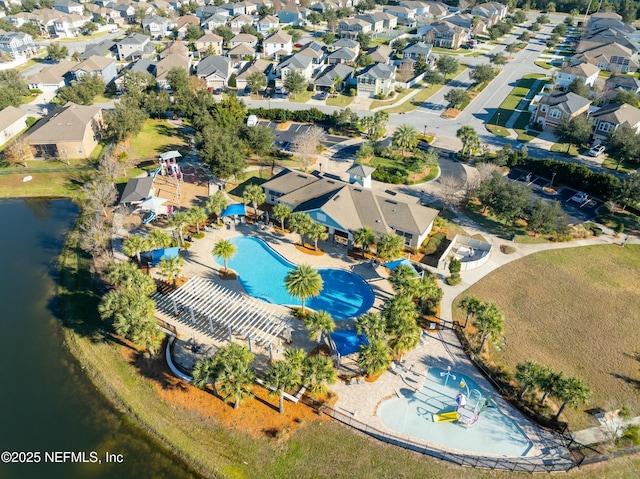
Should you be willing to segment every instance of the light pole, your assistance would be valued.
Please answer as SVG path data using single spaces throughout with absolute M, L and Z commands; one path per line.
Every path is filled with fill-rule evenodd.
M 427 132 L 427 124 L 425 124 L 424 127 L 424 135 L 426 138 Z
M 553 185 L 554 180 L 556 175 L 556 172 L 553 172 L 552 175 L 552 179 L 550 184 L 549 187 L 552 187 Z
M 499 110 L 497 113 L 497 126 L 500 126 L 500 116 L 501 114 Z

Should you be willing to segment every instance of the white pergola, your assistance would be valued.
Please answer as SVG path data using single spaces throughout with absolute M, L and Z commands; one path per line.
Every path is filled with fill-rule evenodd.
M 289 327 L 289 322 L 285 319 L 274 314 L 268 309 L 268 305 L 243 294 L 238 293 L 225 288 L 208 279 L 197 277 L 190 279 L 181 287 L 167 296 L 155 291 L 152 297 L 156 303 L 157 308 L 169 316 L 175 317 L 180 321 L 187 322 L 193 327 L 201 330 L 219 339 L 232 341 L 234 336 L 248 341 L 250 350 L 254 344 L 269 348 L 279 334 Z

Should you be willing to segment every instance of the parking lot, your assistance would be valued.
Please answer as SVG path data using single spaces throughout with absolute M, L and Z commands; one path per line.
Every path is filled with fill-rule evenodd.
M 603 204 L 599 200 L 586 196 L 585 200 L 579 203 L 571 200 L 578 191 L 565 187 L 559 189 L 557 196 L 551 196 L 543 192 L 542 188 L 549 185 L 551 180 L 546 178 L 540 177 L 530 172 L 516 169 L 512 169 L 507 176 L 510 180 L 516 181 L 529 187 L 534 195 L 546 201 L 551 201 L 555 200 L 559 201 L 567 217 L 567 224 L 577 224 L 592 220 L 596 215 L 597 209 Z
M 282 123 L 266 120 L 260 120 L 258 123 L 259 126 L 264 126 L 273 129 L 275 136 L 275 144 L 276 148 L 285 151 L 291 151 L 294 142 L 297 136 L 306 132 L 312 126 L 312 124 L 292 122 L 287 130 L 281 130 L 277 127 Z M 325 138 L 322 143 L 325 147 L 329 148 L 334 145 L 343 142 L 349 138 L 339 136 L 326 134 Z

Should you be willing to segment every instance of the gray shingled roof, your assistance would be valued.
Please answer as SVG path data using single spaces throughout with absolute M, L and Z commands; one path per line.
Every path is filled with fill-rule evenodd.
M 224 57 L 216 55 L 209 55 L 199 62 L 197 69 L 197 77 L 206 77 L 216 73 L 225 78 L 229 78 L 231 67 L 231 61 L 228 57 Z
M 125 187 L 120 200 L 120 204 L 136 202 L 140 201 L 150 196 L 151 189 L 153 184 L 153 176 L 145 176 L 147 177 L 129 179 Z
M 558 92 L 542 97 L 539 103 L 556 107 L 565 113 L 571 115 L 579 111 L 589 105 L 591 101 L 572 92 Z

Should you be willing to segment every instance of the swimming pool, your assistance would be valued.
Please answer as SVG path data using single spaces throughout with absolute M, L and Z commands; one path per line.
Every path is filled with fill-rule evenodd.
M 395 398 L 385 401 L 378 407 L 377 414 L 386 426 L 395 431 L 426 440 L 432 443 L 463 451 L 482 454 L 496 454 L 510 456 L 525 456 L 533 444 L 515 421 L 501 412 L 495 405 L 487 408 L 479 414 L 477 421 L 472 427 L 466 427 L 456 422 L 433 422 L 433 415 L 455 411 L 457 406 L 455 397 L 460 393 L 467 395 L 475 390 L 479 391 L 486 398 L 487 394 L 471 379 L 454 371 L 455 380 L 450 376 L 445 387 L 446 371 L 435 368 L 430 368 L 422 388 L 416 391 L 408 387 L 400 390 L 401 398 Z M 461 381 L 465 382 L 466 386 L 460 387 Z
M 228 267 L 236 272 L 239 280 L 248 294 L 271 303 L 283 305 L 300 305 L 301 301 L 289 295 L 284 285 L 285 277 L 295 266 L 273 250 L 262 240 L 250 237 L 240 237 L 230 240 L 237 248 L 237 252 L 228 262 Z M 335 320 L 341 320 L 359 316 L 371 308 L 374 301 L 374 293 L 370 286 L 358 275 L 344 270 L 328 268 L 318 270 L 324 282 L 320 296 L 306 299 L 305 306 L 315 310 L 323 310 L 329 312 Z M 214 257 L 214 261 L 221 266 L 224 264 L 221 258 Z

